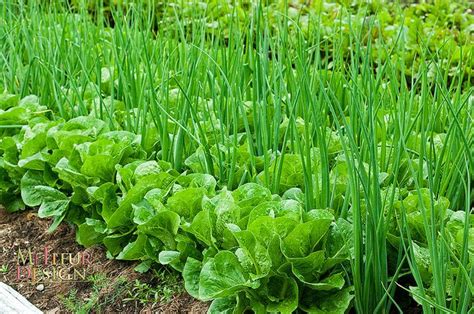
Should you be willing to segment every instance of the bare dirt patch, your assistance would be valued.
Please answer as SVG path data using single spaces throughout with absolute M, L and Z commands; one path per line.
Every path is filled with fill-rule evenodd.
M 158 287 L 163 284 L 164 277 L 159 278 L 151 273 L 140 274 L 133 270 L 138 263 L 127 262 L 108 259 L 104 248 L 97 246 L 86 249 L 75 242 L 75 231 L 73 227 L 64 223 L 59 226 L 56 231 L 50 234 L 46 231 L 51 223 L 49 219 L 40 219 L 34 210 L 11 214 L 0 208 L 0 281 L 4 282 L 11 286 L 36 306 L 47 313 L 64 313 L 72 311 L 65 305 L 64 298 L 77 290 L 76 299 L 84 302 L 96 298 L 92 312 L 161 313 L 206 313 L 209 304 L 197 301 L 184 292 L 173 293 L 169 298 L 169 302 L 165 302 L 154 300 L 145 301 L 139 298 L 134 298 L 134 282 L 151 287 Z M 48 250 L 48 264 L 52 264 L 52 254 L 57 253 L 56 268 L 57 272 L 56 276 L 50 271 L 48 279 L 44 274 L 33 279 L 31 268 L 29 275 L 27 270 L 28 266 L 28 250 L 38 255 L 39 269 L 44 261 L 44 247 Z M 90 263 L 70 265 L 67 260 L 70 254 L 74 257 L 83 255 L 90 257 Z M 83 280 L 82 275 L 100 275 L 107 283 L 97 286 L 89 280 Z M 66 261 L 61 265 L 61 253 L 68 253 L 64 256 Z M 43 269 L 48 268 L 43 265 Z

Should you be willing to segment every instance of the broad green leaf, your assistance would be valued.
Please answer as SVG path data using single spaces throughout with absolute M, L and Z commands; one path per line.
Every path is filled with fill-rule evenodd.
M 244 268 L 249 272 L 252 279 L 257 279 L 265 277 L 270 273 L 272 266 L 271 258 L 268 253 L 267 248 L 257 241 L 255 237 L 252 232 L 246 230 L 242 231 L 234 232 L 234 235 L 238 242 L 239 246 L 239 254 L 236 254 Z
M 166 205 L 170 210 L 174 211 L 183 217 L 187 219 L 191 219 L 197 215 L 201 209 L 201 203 L 202 199 L 206 193 L 206 189 L 201 187 L 197 188 L 186 188 L 179 191 L 175 193 L 170 197 L 169 197 Z
M 317 291 L 310 289 L 305 289 L 302 294 L 300 301 L 300 308 L 309 313 L 316 314 L 345 314 L 348 309 L 350 305 L 351 301 L 355 296 L 350 293 L 353 291 L 353 287 L 347 287 L 337 292 L 331 291 Z
M 81 173 L 78 169 L 76 169 L 72 166 L 67 158 L 61 158 L 52 170 L 57 173 L 59 178 L 64 181 L 73 186 L 79 185 L 86 189 L 87 188 L 92 185 L 96 185 L 100 181 L 96 178 L 92 178 Z
M 205 197 L 203 200 L 203 206 L 204 210 L 209 210 L 215 217 L 215 223 L 213 231 L 217 240 L 219 244 L 227 247 L 228 248 L 232 247 L 235 242 L 234 236 L 229 232 L 228 225 L 231 224 L 235 224 L 239 221 L 240 215 L 240 207 L 235 204 L 232 197 L 230 193 L 226 191 L 225 193 L 221 193 L 210 200 Z
M 12 107 L 14 108 L 10 108 L 5 111 L 0 109 L 0 126 L 17 125 L 27 124 L 28 120 L 30 116 L 29 112 L 24 108 L 20 107 Z
M 90 135 L 96 137 L 107 129 L 107 126 L 105 122 L 101 120 L 94 117 L 86 116 L 81 116 L 71 119 L 64 124 L 62 128 L 63 131 L 80 130 L 84 131 L 84 134 Z
M 135 180 L 139 180 L 144 177 L 153 174 L 157 174 L 161 172 L 163 172 L 161 168 L 158 163 L 154 160 L 150 160 L 152 161 L 146 161 L 136 166 L 134 173 L 134 178 Z
M 281 202 L 275 201 L 269 201 L 261 203 L 254 208 L 249 214 L 248 220 L 250 224 L 258 218 L 258 217 L 263 216 L 269 216 L 273 218 L 275 218 L 280 211 L 281 209 Z
M 258 282 L 251 282 L 247 274 L 235 255 L 231 252 L 227 251 L 219 251 L 214 257 L 209 259 L 203 266 L 200 274 L 199 287 L 199 297 L 203 300 L 209 300 L 222 297 L 226 297 L 234 295 L 239 291 L 241 291 L 250 287 L 254 288 L 258 286 Z
M 279 192 L 280 194 L 291 188 L 304 188 L 304 177 L 302 160 L 300 155 L 292 154 L 285 154 L 280 157 L 273 160 L 269 167 L 268 172 L 270 176 L 270 182 L 275 181 L 274 176 L 277 175 L 279 180 Z M 258 175 L 260 182 L 264 183 L 264 176 L 265 172 L 263 172 Z M 311 169 L 314 171 L 317 169 Z
M 265 201 L 271 200 L 271 195 L 270 190 L 258 184 L 254 183 L 248 183 L 240 186 L 239 188 L 232 192 L 232 194 L 237 203 L 241 208 L 248 207 L 252 207 L 256 206 Z
M 306 257 L 311 253 L 320 242 L 329 229 L 332 220 L 323 218 L 325 219 L 317 219 L 309 221 L 305 223 L 299 224 L 283 239 L 282 246 L 282 250 L 286 257 L 291 258 Z
M 113 256 L 115 256 L 120 253 L 123 249 L 129 242 L 131 236 L 129 231 L 128 233 L 122 234 L 117 233 L 106 236 L 103 240 L 103 242 L 107 249 L 109 253 Z
M 66 216 L 66 211 L 64 211 L 62 215 L 56 216 L 54 216 L 53 222 L 48 229 L 47 232 L 50 233 L 54 232 L 60 224 L 64 219 Z
M 207 168 L 207 164 L 204 150 L 202 147 L 198 147 L 196 151 L 187 158 L 186 159 L 184 163 L 188 167 L 195 173 L 208 173 Z
M 154 217 L 150 219 L 145 223 L 138 226 L 138 230 L 147 235 L 158 239 L 164 244 L 167 249 L 174 250 L 176 247 L 175 235 L 176 236 L 179 228 L 180 222 L 180 217 L 174 212 L 168 210 L 166 211 L 158 212 Z
M 5 90 L 4 92 L 0 94 L 0 110 L 5 110 L 9 108 L 17 106 L 20 100 L 20 96 L 15 94 L 10 94 Z
M 170 190 L 171 189 L 165 190 L 157 188 L 156 188 L 149 191 L 145 194 L 144 199 L 157 211 L 164 210 L 165 208 L 164 204 L 163 203 L 165 202 L 165 198 L 168 194 Z
M 141 233 L 138 233 L 138 235 L 135 241 L 128 244 L 125 247 L 119 254 L 116 258 L 116 259 L 123 260 L 138 260 L 145 256 L 145 247 L 147 240 L 148 239 L 146 235 Z
M 98 203 L 99 209 L 98 211 L 106 222 L 108 221 L 118 206 L 117 193 L 116 195 L 117 186 L 111 182 L 102 184 L 99 188 L 88 188 L 87 191 L 89 195 L 90 200 L 94 203 Z
M 333 290 L 338 290 L 342 288 L 345 284 L 343 273 L 337 273 L 329 276 L 323 279 L 322 279 L 318 282 L 308 282 L 304 281 L 305 284 L 310 288 L 316 290 L 326 291 Z
M 311 221 L 318 220 L 322 222 L 326 222 L 328 223 L 334 220 L 334 216 L 329 210 L 325 209 L 314 209 L 304 213 L 303 217 L 305 222 Z
M 235 297 L 233 296 L 229 296 L 231 297 L 221 298 L 215 299 L 211 304 L 208 310 L 208 314 L 228 314 L 235 313 L 234 311 L 237 306 L 237 301 Z
M 79 224 L 76 234 L 76 241 L 80 244 L 86 247 L 89 247 L 93 245 L 101 243 L 105 235 L 103 232 L 98 232 L 98 230 L 95 225 L 86 222 L 80 225 Z
M 39 170 L 40 171 L 44 170 L 44 164 L 46 160 L 43 155 L 43 152 L 38 152 L 38 153 L 22 159 L 18 161 L 18 166 L 25 169 L 35 170 Z
M 415 260 L 416 263 L 421 276 L 424 282 L 427 283 L 431 281 L 432 275 L 432 266 L 431 255 L 429 249 L 427 248 L 422 247 L 413 242 L 412 244 L 413 246 L 413 252 Z
M 279 203 L 281 203 L 281 208 L 279 212 L 278 213 L 277 217 L 286 217 L 294 220 L 300 222 L 302 221 L 303 213 L 303 209 L 302 205 L 298 202 L 294 200 L 283 200 Z
M 353 228 L 351 224 L 345 220 L 339 218 L 336 223 L 331 225 L 326 238 L 324 246 L 326 253 L 327 258 L 323 267 L 322 272 L 324 272 L 330 269 L 336 265 L 341 263 L 346 260 L 350 259 L 354 255 L 353 232 Z
M 302 204 L 304 203 L 304 194 L 301 189 L 297 188 L 290 188 L 284 192 L 282 197 L 284 201 L 285 200 L 294 200 Z
M 115 161 L 113 161 L 109 155 L 94 155 L 92 156 L 85 156 L 83 164 L 81 168 L 80 167 L 80 172 L 89 177 L 97 177 L 105 182 L 109 182 L 113 181 L 115 169 Z
M 133 211 L 132 204 L 140 202 L 149 190 L 156 188 L 166 188 L 174 182 L 174 177 L 166 173 L 159 173 L 150 175 L 143 178 L 134 185 L 128 192 L 124 199 L 120 203 L 118 208 L 111 216 L 107 223 L 109 228 L 116 228 L 128 225 L 132 220 L 132 213 Z
M 150 206 L 147 202 L 143 201 L 136 205 L 134 204 L 132 205 L 133 209 L 133 222 L 138 225 L 145 223 L 153 217 L 156 213 L 155 209 Z
M 149 259 L 147 259 L 142 262 L 135 267 L 134 270 L 135 271 L 139 273 L 143 274 L 147 272 L 148 272 L 151 267 L 153 263 L 153 260 Z
M 200 261 L 190 257 L 187 260 L 183 270 L 183 277 L 185 284 L 185 288 L 188 293 L 193 297 L 197 299 L 201 299 L 200 292 L 200 276 L 202 267 L 202 263 Z
M 26 205 L 32 207 L 40 205 L 42 201 L 42 197 L 41 192 L 36 189 L 37 186 L 44 186 L 43 177 L 40 172 L 32 171 L 27 171 L 24 175 L 21 180 L 21 195 L 23 200 Z
M 308 256 L 297 258 L 286 258 L 291 265 L 292 273 L 302 282 L 307 283 L 314 283 L 319 281 L 319 273 L 324 264 L 325 260 L 325 252 L 321 250 L 321 251 L 312 252 Z
M 189 187 L 201 187 L 205 188 L 207 192 L 211 195 L 215 194 L 215 189 L 217 184 L 216 179 L 212 176 L 208 174 L 194 173 L 193 174 L 189 174 L 185 177 L 189 180 Z
M 0 199 L 7 212 L 12 213 L 25 209 L 25 205 L 23 201 L 14 194 L 13 193 L 5 192 L 0 191 Z
M 269 312 L 289 313 L 293 313 L 297 309 L 298 305 L 298 300 L 299 294 L 297 282 L 293 278 L 281 276 L 270 276 L 265 288 L 268 294 L 267 296 L 269 300 L 266 309 Z
M 180 252 L 176 251 L 163 251 L 159 253 L 159 260 L 162 265 L 166 265 L 177 261 L 178 260 L 180 256 Z
M 281 250 L 281 239 L 285 238 L 298 224 L 296 221 L 284 217 L 274 218 L 267 216 L 263 216 L 257 218 L 254 222 L 250 224 L 248 230 L 252 232 L 256 239 L 266 247 L 272 262 L 273 268 L 277 268 L 285 262 L 285 258 Z
M 67 209 L 70 201 L 66 195 L 58 190 L 49 186 L 44 185 L 42 174 L 39 172 L 28 171 L 23 177 L 21 183 L 21 193 L 23 201 L 25 204 L 32 207 L 40 205 L 38 212 L 40 218 L 50 217 L 63 216 Z
M 213 235 L 213 227 L 215 218 L 211 217 L 212 216 L 209 210 L 203 210 L 196 215 L 193 220 L 189 228 L 184 229 L 194 235 L 197 239 L 201 241 L 208 247 L 215 247 L 216 238 Z
M 70 201 L 70 200 L 66 198 L 67 199 L 51 200 L 46 200 L 42 202 L 40 207 L 38 211 L 38 216 L 41 218 L 60 216 L 64 213 L 65 213 L 68 208 Z M 65 197 L 63 193 L 62 195 Z
M 117 172 L 116 173 L 116 180 L 118 185 L 123 193 L 127 193 L 132 187 L 135 183 L 134 175 L 134 171 L 138 165 L 144 162 L 145 161 L 139 160 L 129 163 L 124 166 L 117 164 L 116 167 Z

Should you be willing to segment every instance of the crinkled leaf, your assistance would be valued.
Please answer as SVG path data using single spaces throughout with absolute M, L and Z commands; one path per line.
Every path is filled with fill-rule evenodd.
M 107 223 L 109 228 L 115 228 L 126 225 L 130 223 L 132 219 L 132 210 L 133 212 L 132 204 L 140 202 L 143 199 L 147 192 L 154 188 L 165 188 L 174 182 L 174 177 L 166 173 L 161 173 L 157 174 L 154 174 L 144 177 L 133 186 L 119 205 L 117 209 L 111 216 Z
M 262 202 L 271 200 L 271 192 L 266 188 L 258 184 L 254 183 L 247 183 L 242 185 L 234 191 L 233 190 L 232 195 L 237 203 L 241 208 L 248 207 L 252 207 L 256 206 Z
M 149 205 L 146 201 L 142 201 L 137 205 L 132 204 L 133 210 L 133 222 L 138 225 L 145 223 L 153 217 L 156 213 L 155 209 Z
M 234 295 L 239 291 L 241 291 L 249 287 L 255 287 L 259 284 L 256 282 L 251 282 L 247 274 L 235 255 L 231 252 L 227 251 L 219 251 L 214 257 L 209 259 L 203 266 L 200 274 L 199 287 L 199 297 L 203 300 L 209 300 L 222 297 L 226 297 Z
M 169 209 L 174 211 L 183 217 L 188 219 L 193 217 L 198 214 L 201 209 L 201 203 L 202 199 L 206 193 L 206 189 L 201 187 L 196 188 L 186 188 L 181 190 L 177 192 L 172 196 L 168 198 L 167 205 Z
M 293 258 L 308 256 L 314 249 L 316 247 L 327 232 L 331 223 L 331 219 L 314 219 L 316 220 L 309 221 L 305 223 L 299 224 L 286 236 L 282 243 L 282 250 L 286 257 Z
M 156 238 L 160 240 L 165 246 L 168 249 L 174 250 L 176 247 L 175 237 L 178 231 L 180 223 L 180 217 L 174 212 L 168 210 L 166 211 L 158 212 L 154 217 L 150 219 L 145 223 L 138 226 L 138 230 L 145 234 Z
M 70 202 L 70 200 L 68 199 L 60 199 L 58 200 L 50 200 L 52 201 L 47 200 L 43 201 L 38 211 L 38 216 L 41 218 L 60 216 L 64 213 L 65 213 L 67 209 Z M 63 196 L 65 195 L 61 193 Z
M 302 294 L 300 301 L 300 308 L 304 310 L 309 313 L 318 314 L 345 314 L 350 305 L 351 301 L 355 296 L 350 293 L 353 291 L 353 287 L 348 287 L 336 292 L 332 291 L 317 291 L 310 289 L 305 289 Z
M 237 255 L 241 263 L 247 270 L 252 278 L 252 279 L 256 279 L 264 277 L 268 275 L 272 267 L 272 263 L 266 247 L 265 247 L 260 243 L 258 242 L 252 232 L 246 230 L 242 231 L 234 232 L 234 235 L 238 242 L 241 253 Z M 250 267 L 245 267 L 245 265 L 249 265 Z

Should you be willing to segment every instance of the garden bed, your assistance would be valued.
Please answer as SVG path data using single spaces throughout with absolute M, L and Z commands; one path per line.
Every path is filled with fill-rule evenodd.
M 474 17 L 469 3 L 443 0 L 418 2 L 360 1 L 239 0 L 233 1 L 94 1 L 70 0 L 67 4 L 40 2 L 6 3 L 0 11 L 1 60 L 0 85 L 5 91 L 0 94 L 0 202 L 11 216 L 2 211 L 2 275 L 41 307 L 114 311 L 127 310 L 207 311 L 214 313 L 306 312 L 320 314 L 423 312 L 467 314 L 474 306 L 474 57 Z M 35 269 L 48 284 L 32 279 Z

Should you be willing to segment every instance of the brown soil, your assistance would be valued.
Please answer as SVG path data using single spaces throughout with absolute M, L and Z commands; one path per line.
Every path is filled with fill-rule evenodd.
M 4 282 L 14 288 L 31 302 L 46 313 L 67 313 L 63 296 L 69 295 L 71 291 L 77 290 L 77 299 L 87 301 L 93 294 L 93 284 L 88 280 L 82 280 L 82 276 L 86 275 L 101 274 L 106 277 L 107 283 L 98 293 L 100 306 L 95 307 L 92 312 L 116 313 L 206 313 L 208 304 L 195 300 L 186 293 L 174 294 L 169 303 L 158 302 L 152 300 L 144 303 L 134 300 L 123 301 L 130 296 L 135 280 L 156 287 L 160 285 L 160 280 L 151 273 L 140 274 L 133 270 L 137 263 L 113 260 L 108 259 L 104 248 L 97 246 L 86 249 L 75 242 L 75 230 L 69 225 L 64 223 L 60 225 L 56 231 L 50 234 L 46 231 L 51 223 L 49 219 L 40 219 L 33 210 L 12 214 L 8 213 L 0 207 L 0 281 Z M 58 270 L 63 269 L 63 277 L 67 280 L 61 280 L 56 276 L 54 280 L 48 278 L 34 281 L 27 277 L 27 272 L 24 261 L 19 255 L 20 248 L 23 258 L 27 258 L 28 248 L 33 253 L 38 253 L 38 269 L 43 268 L 45 246 L 49 252 L 48 265 L 52 264 L 52 253 L 58 253 L 56 262 L 57 266 L 47 266 Z M 65 255 L 65 261 L 62 266 L 60 253 L 71 253 L 74 260 L 78 253 L 90 258 L 90 263 L 85 262 L 72 267 L 68 261 L 68 255 Z M 76 278 L 68 278 L 66 274 L 74 274 L 74 269 L 78 270 Z M 20 267 L 20 279 L 18 279 L 18 267 Z

